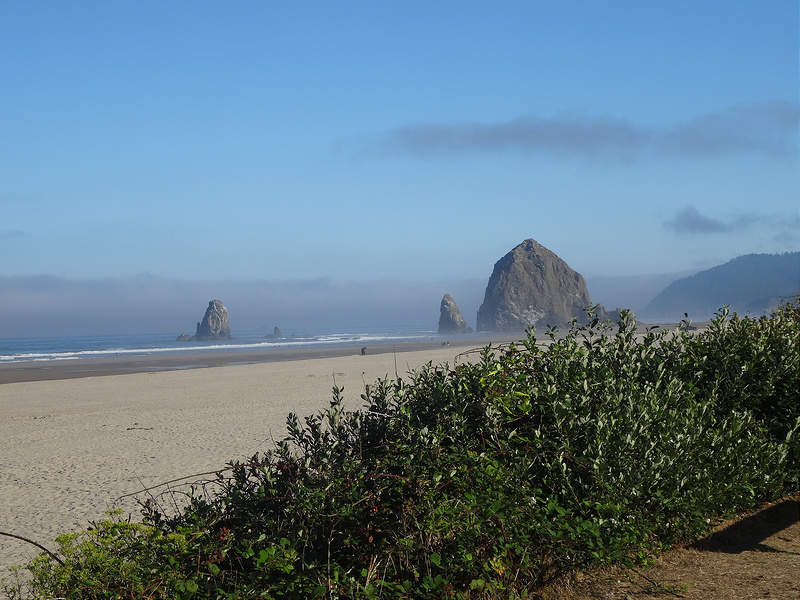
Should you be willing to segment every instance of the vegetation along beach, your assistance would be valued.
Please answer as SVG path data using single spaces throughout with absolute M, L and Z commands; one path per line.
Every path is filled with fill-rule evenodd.
M 2 454 L 12 476 L 0 491 L 10 520 L 3 526 L 49 546 L 52 555 L 13 538 L 2 542 L 4 563 L 34 558 L 5 588 L 11 598 L 324 598 L 553 597 L 582 583 L 581 573 L 642 573 L 649 589 L 659 582 L 647 568 L 662 551 L 706 534 L 718 521 L 797 492 L 800 312 L 790 303 L 770 316 L 749 319 L 722 313 L 705 328 L 638 328 L 625 310 L 617 324 L 595 323 L 477 349 L 445 346 L 425 350 L 89 378 L 5 384 L 2 427 L 24 431 Z M 688 591 L 670 580 L 669 594 Z
M 788 1 L 428 2 L 108 1 L 46 2 L 0 2 L 0 600 L 640 600 L 800 600 L 800 103 L 800 3 Z

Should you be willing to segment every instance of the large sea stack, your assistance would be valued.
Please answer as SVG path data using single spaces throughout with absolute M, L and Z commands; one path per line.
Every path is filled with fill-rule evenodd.
M 445 294 L 441 301 L 440 310 L 440 316 L 438 326 L 438 334 L 459 334 L 467 332 L 467 325 L 455 301 L 449 294 Z
M 580 324 L 588 321 L 584 310 L 591 302 L 584 278 L 554 253 L 532 239 L 528 239 L 517 246 L 495 264 L 485 292 L 485 297 L 477 315 L 477 331 L 523 331 L 530 326 L 542 327 L 566 325 L 575 317 Z
M 212 300 L 209 304 L 202 321 L 197 324 L 197 329 L 194 338 L 197 340 L 230 340 L 231 336 L 228 313 L 227 309 L 221 301 L 217 300 Z

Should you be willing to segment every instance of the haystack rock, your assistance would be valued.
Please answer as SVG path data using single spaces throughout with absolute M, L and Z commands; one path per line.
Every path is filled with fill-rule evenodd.
M 485 297 L 477 316 L 477 331 L 522 331 L 530 326 L 543 327 L 566 325 L 575 317 L 580 324 L 588 321 L 584 309 L 591 303 L 584 278 L 554 253 L 532 239 L 528 239 L 513 249 L 495 264 L 485 292 Z
M 467 325 L 465 320 L 461 314 L 457 304 L 449 294 L 445 294 L 441 302 L 440 309 L 440 316 L 438 326 L 438 334 L 458 334 L 467 332 Z
M 217 300 L 212 300 L 209 304 L 202 322 L 198 323 L 196 333 L 194 337 L 197 340 L 230 340 L 231 336 L 228 313 L 227 309 L 221 301 Z

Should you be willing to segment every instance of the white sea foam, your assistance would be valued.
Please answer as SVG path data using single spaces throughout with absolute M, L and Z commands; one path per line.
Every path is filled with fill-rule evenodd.
M 278 348 L 347 345 L 364 345 L 368 344 L 419 341 L 433 338 L 436 334 L 429 330 L 411 330 L 402 332 L 362 331 L 327 332 L 316 334 L 299 333 L 278 339 L 265 339 L 261 332 L 247 332 L 236 335 L 235 339 L 227 342 L 178 342 L 170 335 L 112 336 L 6 340 L 0 340 L 0 363 L 32 361 L 71 360 L 116 356 L 142 356 L 158 354 L 186 354 L 222 351 L 241 351 Z

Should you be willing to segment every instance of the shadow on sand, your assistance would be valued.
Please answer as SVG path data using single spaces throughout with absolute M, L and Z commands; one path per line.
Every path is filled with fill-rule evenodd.
M 800 556 L 800 552 L 790 552 L 772 547 L 763 543 L 767 539 L 789 527 L 800 520 L 800 502 L 796 499 L 786 499 L 762 511 L 744 518 L 694 543 L 690 547 L 704 551 L 737 554 L 748 551 L 773 552 L 795 554 Z

